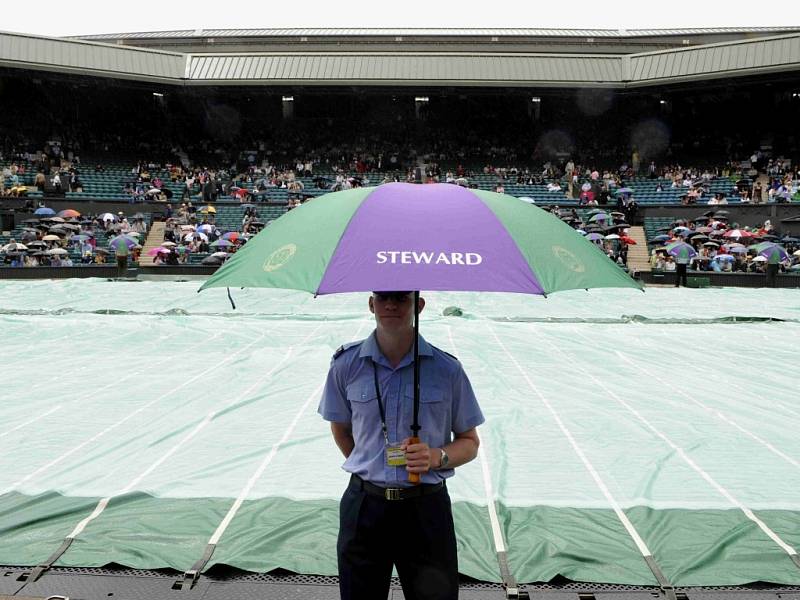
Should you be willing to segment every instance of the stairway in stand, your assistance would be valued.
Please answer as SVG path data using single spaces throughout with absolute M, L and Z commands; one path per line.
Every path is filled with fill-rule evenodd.
M 151 225 L 151 227 L 143 246 L 139 261 L 139 265 L 143 267 L 148 267 L 153 266 L 154 258 L 147 254 L 150 250 L 161 245 L 164 240 L 165 228 L 165 223 L 162 221 L 154 221 Z
M 647 244 L 643 226 L 633 226 L 628 229 L 628 236 L 636 241 L 636 245 L 630 245 L 628 248 L 627 267 L 631 273 L 642 272 L 650 272 L 651 268 Z

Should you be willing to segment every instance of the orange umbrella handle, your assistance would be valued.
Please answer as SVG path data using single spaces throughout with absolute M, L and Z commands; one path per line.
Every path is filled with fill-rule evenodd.
M 420 473 L 408 473 L 408 481 L 417 486 L 420 482 Z M 417 444 L 421 442 L 420 438 L 416 437 L 411 437 L 409 443 L 412 444 Z

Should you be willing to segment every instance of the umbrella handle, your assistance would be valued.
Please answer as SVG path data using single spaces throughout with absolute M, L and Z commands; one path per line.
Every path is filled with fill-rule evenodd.
M 420 473 L 408 473 L 408 481 L 415 485 L 420 485 Z M 408 444 L 417 444 L 421 442 L 420 437 L 411 437 Z

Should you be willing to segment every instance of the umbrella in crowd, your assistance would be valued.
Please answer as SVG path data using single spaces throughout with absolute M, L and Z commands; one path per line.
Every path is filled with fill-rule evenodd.
M 53 234 L 49 234 L 42 237 L 43 242 L 44 241 L 59 241 L 62 239 L 57 235 Z
M 225 248 L 229 247 L 234 246 L 233 242 L 223 239 L 219 239 L 208 245 L 211 247 L 218 247 Z
M 681 241 L 677 241 L 667 246 L 667 252 L 677 259 L 688 260 L 698 255 L 697 251 L 689 244 Z
M 620 238 L 620 236 L 616 234 L 609 234 L 604 237 L 605 240 L 619 240 Z
M 232 231 L 234 232 L 228 232 L 222 235 L 222 238 L 229 241 L 233 242 L 237 241 L 240 237 L 240 236 L 239 232 Z
M 731 262 L 735 261 L 735 257 L 731 255 L 727 254 L 718 254 L 712 259 L 721 262 Z
M 11 243 L 7 244 L 0 249 L 0 251 L 7 253 L 12 252 L 24 251 L 30 249 L 26 245 L 16 242 Z
M 167 254 L 171 252 L 171 249 L 164 247 L 157 247 L 150 249 L 147 253 L 148 256 L 155 256 L 159 254 Z
M 771 262 L 781 262 L 790 259 L 789 253 L 783 247 L 773 243 L 767 242 L 756 245 L 754 248 L 758 255 L 767 259 Z
M 412 442 L 418 440 L 420 427 L 418 419 L 420 396 L 418 346 L 419 319 L 418 310 L 419 290 L 512 292 L 545 295 L 560 290 L 602 287 L 642 288 L 637 282 L 580 236 L 570 234 L 571 227 L 547 211 L 518 202 L 502 194 L 444 184 L 421 185 L 392 183 L 372 188 L 360 188 L 328 194 L 305 203 L 279 218 L 235 253 L 200 289 L 223 286 L 266 287 L 304 290 L 316 295 L 373 290 L 414 290 L 415 328 Z
M 612 221 L 612 217 L 608 214 L 603 212 L 604 213 L 598 213 L 590 217 L 589 220 L 591 222 L 608 222 Z
M 104 213 L 99 216 L 100 220 L 104 221 L 105 222 L 111 222 L 116 221 L 118 220 L 117 216 L 111 213 L 107 212 L 105 213 Z
M 671 239 L 671 236 L 663 234 L 659 235 L 652 238 L 652 241 L 659 243 L 665 242 Z
M 51 208 L 47 207 L 40 207 L 34 211 L 35 216 L 36 215 L 47 216 L 51 216 L 56 214 L 56 211 Z
M 46 253 L 44 254 L 53 255 L 67 255 L 68 253 L 69 252 L 65 249 L 61 248 L 53 248 L 44 252 Z
M 57 217 L 66 218 L 80 217 L 81 215 L 77 210 L 71 209 L 65 209 L 57 213 Z
M 586 239 L 592 242 L 595 242 L 600 241 L 604 239 L 604 236 L 599 233 L 593 232 L 586 235 L 585 238 Z
M 722 237 L 739 239 L 744 238 L 751 238 L 755 236 L 749 231 L 738 229 L 734 229 L 724 233 Z
M 115 249 L 115 252 L 123 250 L 123 246 L 129 250 L 133 248 L 138 245 L 138 241 L 131 237 L 124 235 L 120 235 L 110 239 L 108 244 L 109 248 Z
M 760 255 L 757 256 L 753 258 L 753 262 L 767 262 L 768 260 L 768 258 L 764 256 Z
M 224 257 L 216 255 L 210 255 L 202 259 L 201 264 L 206 265 L 221 265 L 225 261 Z
M 202 213 L 207 214 L 209 213 L 216 214 L 217 211 L 215 207 L 214 207 L 210 205 L 204 207 L 199 211 Z

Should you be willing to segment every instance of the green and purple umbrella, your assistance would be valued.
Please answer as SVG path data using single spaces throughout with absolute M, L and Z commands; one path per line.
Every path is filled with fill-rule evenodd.
M 421 185 L 394 183 L 372 188 L 359 188 L 320 196 L 285 214 L 255 236 L 201 287 L 268 287 L 304 290 L 314 294 L 385 290 L 477 291 L 512 292 L 545 295 L 562 290 L 607 287 L 628 287 L 640 289 L 641 285 L 596 250 L 592 244 L 548 212 L 506 195 L 447 184 Z
M 138 240 L 135 239 L 126 235 L 119 235 L 112 238 L 108 241 L 108 246 L 118 252 L 122 252 L 129 250 L 138 245 Z
M 666 248 L 668 253 L 677 259 L 688 260 L 698 255 L 697 251 L 689 244 L 685 242 L 679 241 L 668 245 Z
M 575 234 L 572 228 L 550 213 L 506 195 L 447 184 L 422 185 L 393 183 L 371 188 L 359 188 L 319 196 L 285 214 L 252 239 L 203 284 L 199 291 L 214 287 L 265 287 L 304 290 L 316 295 L 349 292 L 415 290 L 414 399 L 413 438 L 418 436 L 419 379 L 418 340 L 418 290 L 494 292 L 511 292 L 544 295 L 563 290 L 608 287 L 642 287 L 587 240 Z
M 766 258 L 770 263 L 775 264 L 790 259 L 788 252 L 783 247 L 771 242 L 764 242 L 751 247 L 758 255 Z

